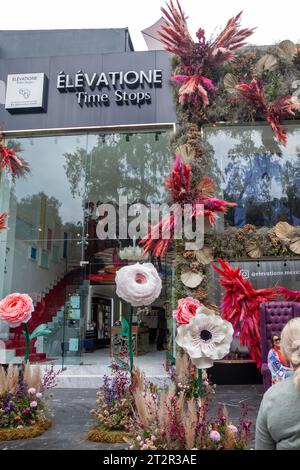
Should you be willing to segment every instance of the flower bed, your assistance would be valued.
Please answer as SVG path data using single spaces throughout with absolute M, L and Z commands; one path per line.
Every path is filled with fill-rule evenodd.
M 154 392 L 145 384 L 144 375 L 140 373 L 134 390 L 135 426 L 132 432 L 133 437 L 126 438 L 129 450 L 189 450 L 193 449 L 206 450 L 244 450 L 249 447 L 251 422 L 247 417 L 248 408 L 242 408 L 239 424 L 235 425 L 231 423 L 226 408 L 220 408 L 217 417 L 209 419 L 209 414 L 214 388 L 208 381 L 206 377 L 204 378 L 206 390 L 202 399 L 198 397 L 198 388 L 191 378 L 195 377 L 195 373 L 190 376 L 189 372 L 192 366 L 188 358 L 183 356 L 176 361 L 181 364 L 173 374 L 174 382 L 168 389 Z
M 35 437 L 43 433 L 51 426 L 51 422 L 46 416 L 46 403 L 44 397 L 44 390 L 51 388 L 55 385 L 55 374 L 52 367 L 42 377 L 40 366 L 33 366 L 28 363 L 26 365 L 18 366 L 9 365 L 6 371 L 3 367 L 0 367 L 0 440 L 26 439 Z
M 132 402 L 132 388 L 130 378 L 128 372 L 120 370 L 113 362 L 114 367 L 112 371 L 112 377 L 104 376 L 104 383 L 97 392 L 96 409 L 91 410 L 91 414 L 96 417 L 98 424 L 89 431 L 86 436 L 87 439 L 98 442 L 106 442 L 111 443 L 124 442 L 124 437 L 128 436 L 132 426 L 133 413 Z

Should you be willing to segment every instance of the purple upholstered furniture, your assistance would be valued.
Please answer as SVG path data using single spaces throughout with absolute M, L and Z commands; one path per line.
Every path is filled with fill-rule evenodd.
M 272 384 L 271 374 L 268 367 L 267 360 L 268 353 L 272 344 L 270 342 L 272 334 L 280 333 L 287 322 L 294 317 L 300 316 L 300 303 L 284 301 L 274 301 L 260 304 L 260 321 L 261 337 L 262 359 L 262 364 L 261 371 L 263 378 L 263 384 L 266 391 Z

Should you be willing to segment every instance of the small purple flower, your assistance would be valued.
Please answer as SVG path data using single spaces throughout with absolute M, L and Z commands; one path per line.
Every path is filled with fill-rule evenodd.
M 38 405 L 36 401 L 32 401 L 30 404 L 31 409 L 32 408 L 36 408 Z
M 31 395 L 35 395 L 36 393 L 36 389 L 33 387 L 32 387 L 28 389 L 28 393 Z
M 37 394 L 36 392 L 36 397 L 37 399 L 41 399 L 43 395 L 41 394 L 43 393 L 38 392 Z

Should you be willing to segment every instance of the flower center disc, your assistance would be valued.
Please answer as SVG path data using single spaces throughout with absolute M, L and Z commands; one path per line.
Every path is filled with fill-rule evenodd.
M 200 338 L 205 341 L 209 341 L 212 337 L 212 334 L 207 330 L 202 330 L 200 333 Z
M 137 273 L 135 276 L 135 279 L 136 283 L 141 284 L 142 284 L 146 283 L 147 279 L 145 275 L 141 273 Z

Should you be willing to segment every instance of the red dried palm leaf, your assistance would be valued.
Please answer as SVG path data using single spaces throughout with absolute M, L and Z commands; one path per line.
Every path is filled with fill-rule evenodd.
M 236 334 L 239 333 L 240 344 L 247 346 L 251 357 L 256 363 L 259 368 L 261 365 L 260 330 L 260 318 L 259 307 L 260 303 L 272 300 L 277 296 L 274 288 L 255 290 L 249 281 L 242 276 L 240 268 L 232 268 L 228 262 L 218 259 L 221 269 L 213 265 L 213 269 L 221 275 L 220 283 L 225 289 L 225 294 L 222 301 L 222 314 L 223 318 L 231 322 L 234 328 Z
M 229 20 L 226 25 L 224 29 L 217 37 L 214 41 L 209 44 L 210 55 L 214 62 L 225 62 L 232 61 L 235 57 L 235 52 L 246 44 L 245 41 L 248 37 L 252 35 L 255 29 L 256 28 L 248 29 L 249 28 L 240 29 L 240 22 L 242 11 L 239 14 Z
M 186 22 L 186 17 L 181 8 L 179 1 L 177 0 L 177 9 L 174 5 L 172 0 L 166 6 L 166 8 L 161 7 L 161 10 L 165 16 L 165 24 L 160 27 L 159 36 L 160 34 L 161 41 L 165 46 L 166 50 L 183 58 L 189 57 L 193 52 L 194 42 L 189 33 Z
M 300 291 L 295 291 L 287 289 L 283 287 L 279 287 L 278 290 L 279 294 L 280 294 L 288 301 L 300 302 Z
M 265 98 L 263 84 L 262 80 L 254 79 L 248 84 L 244 83 L 240 84 L 235 87 L 242 97 L 256 109 L 261 111 L 263 113 L 266 120 L 275 134 L 277 139 L 285 146 L 287 141 L 286 130 L 281 124 L 281 120 L 285 118 L 289 115 L 294 115 L 296 110 L 300 110 L 300 103 L 295 102 L 294 96 L 285 96 L 278 99 L 272 104 L 268 105 Z
M 4 213 L 0 213 L 0 230 L 7 229 L 8 227 L 6 226 L 6 222 L 8 215 L 8 213 L 6 212 L 2 212 Z
M 0 133 L 0 165 L 1 169 L 6 168 L 11 174 L 14 180 L 17 177 L 25 176 L 25 174 L 30 172 L 29 166 L 27 162 L 22 158 L 16 156 L 14 149 L 5 147 L 2 143 L 3 137 L 4 137 L 2 133 Z

